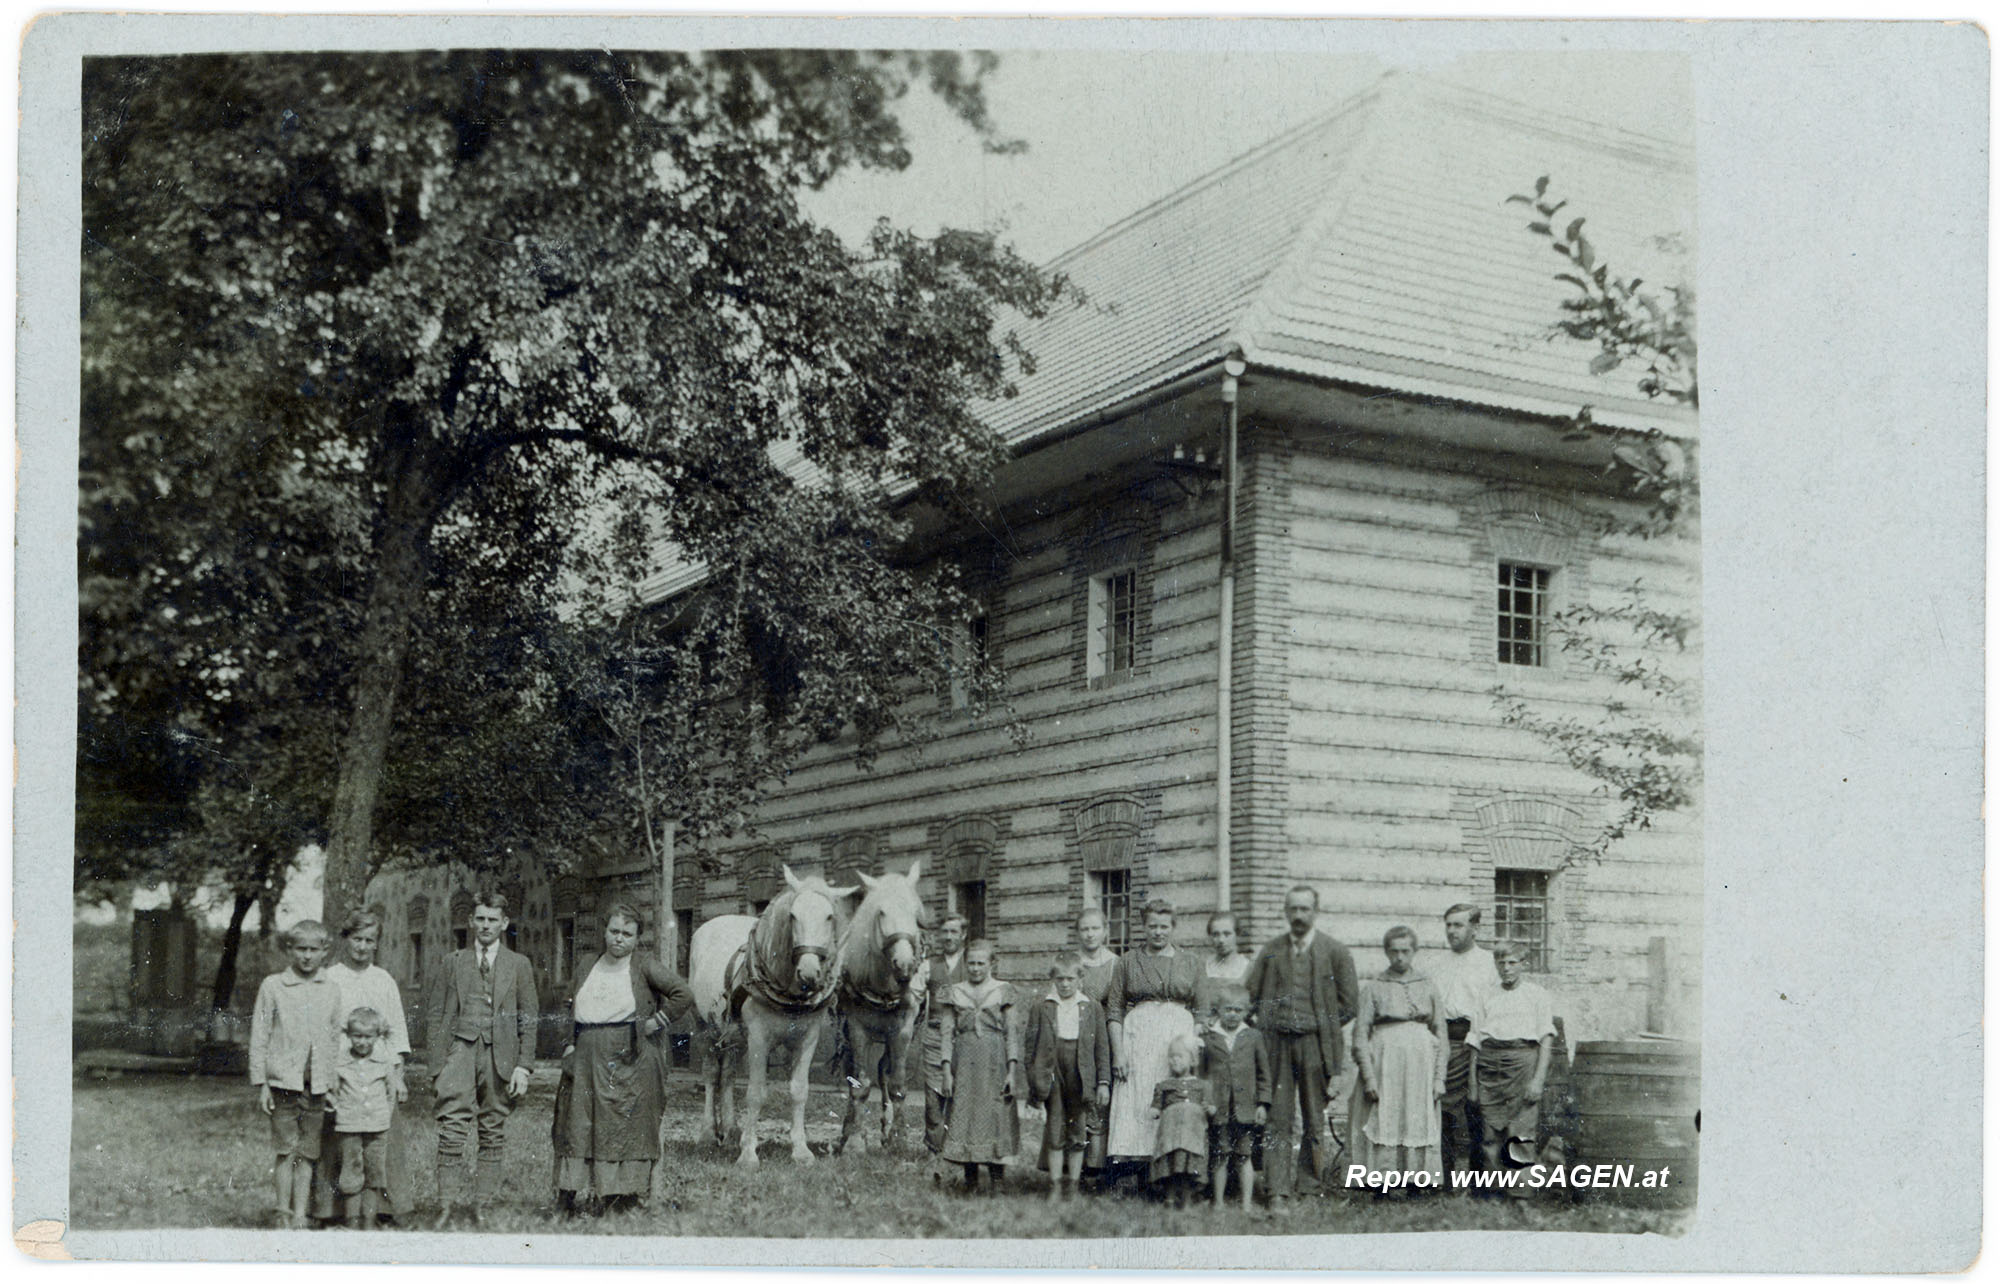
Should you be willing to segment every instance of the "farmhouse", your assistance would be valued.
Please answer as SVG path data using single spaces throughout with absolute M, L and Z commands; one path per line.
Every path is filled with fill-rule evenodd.
M 626 862 L 602 874 L 666 914 L 680 943 L 705 917 L 757 909 L 781 887 L 781 864 L 842 878 L 921 860 L 935 910 L 956 909 L 999 945 L 1003 975 L 1031 977 L 1071 943 L 1070 923 L 1086 904 L 1105 908 L 1116 940 L 1136 938 L 1144 903 L 1163 897 L 1180 909 L 1180 940 L 1194 945 L 1216 907 L 1236 910 L 1246 947 L 1280 931 L 1283 891 L 1302 880 L 1322 891 L 1322 922 L 1372 972 L 1384 929 L 1405 922 L 1442 949 L 1441 912 L 1456 900 L 1485 907 L 1484 938 L 1522 939 L 1578 1038 L 1656 1029 L 1694 1033 L 1700 953 L 1700 816 L 1687 810 L 1617 843 L 1600 863 L 1569 860 L 1608 814 L 1592 783 L 1499 714 L 1503 696 L 1588 721 L 1615 689 L 1548 636 L 1549 616 L 1575 602 L 1615 603 L 1636 580 L 1658 610 L 1698 609 L 1695 541 L 1633 537 L 1611 450 L 1652 430 L 1692 442 L 1693 412 L 1641 394 L 1632 370 L 1592 373 L 1593 346 L 1548 339 L 1563 268 L 1507 198 L 1547 174 L 1621 272 L 1687 253 L 1693 167 L 1686 147 L 1420 78 L 1395 77 L 1129 217 L 1055 261 L 1089 296 L 1025 332 L 1040 368 L 986 415 L 1013 448 L 980 526 L 930 528 L 927 549 L 960 565 L 984 604 L 955 645 L 993 660 L 1031 740 L 946 707 L 944 734 L 920 754 L 890 750 L 865 774 L 837 744 L 804 761 L 715 877 L 682 860 L 668 900 L 656 869 Z M 457 927 L 449 871 L 383 874 L 369 894 L 390 913 L 383 963 L 405 977 Z M 586 876 L 556 884 L 524 867 L 529 953 L 560 978 L 608 889 Z M 686 572 L 664 571 L 646 584 L 655 601 L 686 588 Z M 1599 432 L 1563 431 L 1586 404 Z

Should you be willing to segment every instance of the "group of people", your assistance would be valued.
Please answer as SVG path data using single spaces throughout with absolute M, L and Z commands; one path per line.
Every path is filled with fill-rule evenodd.
M 1251 955 L 1239 951 L 1233 914 L 1211 916 L 1206 955 L 1177 948 L 1175 907 L 1157 898 L 1143 908 L 1143 942 L 1121 954 L 1109 948 L 1105 916 L 1089 908 L 1076 921 L 1078 949 L 1049 968 L 1047 990 L 1035 996 L 997 976 L 992 942 L 966 939 L 964 919 L 945 917 L 914 983 L 926 1093 L 925 1142 L 972 1189 L 998 1190 L 1021 1147 L 1018 1101 L 1046 1108 L 1040 1155 L 1053 1201 L 1126 1182 L 1184 1201 L 1205 1189 L 1220 1207 L 1233 1177 L 1247 1211 L 1262 1172 L 1272 1213 L 1284 1216 L 1305 1172 L 1327 1181 L 1340 1143 L 1332 1138 L 1330 1100 L 1350 1051 L 1357 1074 L 1347 1116 L 1355 1163 L 1410 1172 L 1508 1164 L 1511 1143 L 1532 1142 L 1555 1034 L 1548 994 L 1524 978 L 1517 948 L 1479 949 L 1477 906 L 1455 905 L 1443 916 L 1449 951 L 1417 968 L 1417 934 L 1401 926 L 1385 935 L 1386 969 L 1361 982 L 1347 948 L 1317 929 L 1318 891 L 1300 884 L 1284 897 L 1287 930 Z M 320 922 L 295 922 L 285 934 L 288 968 L 263 980 L 253 1014 L 249 1073 L 275 1147 L 273 1217 L 286 1226 L 332 1221 L 368 1228 L 413 1209 L 402 1106 L 411 1044 L 396 980 L 374 962 L 382 925 L 374 914 L 359 911 L 341 926 L 337 947 Z M 605 910 L 603 951 L 575 971 L 553 1126 L 554 1182 L 562 1208 L 604 1211 L 634 1204 L 651 1188 L 665 1093 L 665 1030 L 694 1008 L 685 980 L 637 950 L 640 912 L 621 902 Z M 532 966 L 504 944 L 509 905 L 499 892 L 475 894 L 467 945 L 443 959 L 427 980 L 424 1003 L 436 1127 L 438 1228 L 476 1220 L 499 1192 L 507 1117 L 528 1086 L 540 1016 Z
M 1306 1172 L 1322 1183 L 1332 1179 L 1334 1090 L 1342 1075 L 1344 1037 L 1356 1072 L 1346 1119 L 1355 1161 L 1368 1169 L 1428 1173 L 1441 1185 L 1443 1170 L 1519 1163 L 1519 1142 L 1532 1146 L 1555 1033 L 1549 995 L 1522 977 L 1523 955 L 1512 943 L 1491 953 L 1476 946 L 1480 909 L 1456 904 L 1443 916 L 1449 949 L 1435 966 L 1417 968 L 1417 933 L 1400 925 L 1385 934 L 1386 968 L 1363 982 L 1346 947 L 1317 929 L 1318 892 L 1300 884 L 1285 897 L 1286 931 L 1250 956 L 1238 951 L 1236 919 L 1225 911 L 1209 919 L 1207 956 L 1175 947 L 1176 912 L 1165 901 L 1149 900 L 1142 915 L 1144 943 L 1120 955 L 1107 947 L 1104 915 L 1089 908 L 1077 920 L 1078 950 L 1049 968 L 1047 992 L 1033 996 L 995 976 L 992 943 L 966 940 L 963 919 L 944 919 L 918 981 L 923 994 L 927 1144 L 970 1191 L 1001 1189 L 1005 1161 L 1020 1152 L 1018 1100 L 1046 1108 L 1039 1165 L 1048 1171 L 1050 1201 L 1124 1182 L 1148 1187 L 1181 1204 L 1203 1191 L 1221 1208 L 1232 1176 L 1249 1212 L 1261 1167 L 1272 1213 L 1285 1216 Z
M 263 980 L 253 1012 L 248 1074 L 270 1122 L 274 1157 L 273 1219 L 290 1228 L 328 1221 L 367 1229 L 410 1212 L 414 1204 L 398 1106 L 409 1097 L 403 1060 L 412 1052 L 399 989 L 391 974 L 374 963 L 381 923 L 373 913 L 358 912 L 344 922 L 336 951 L 323 924 L 310 920 L 292 924 L 284 937 L 290 967 Z M 554 1184 L 564 1208 L 613 1209 L 635 1203 L 651 1186 L 664 1100 L 664 1031 L 694 1007 L 686 982 L 662 964 L 635 952 L 642 920 L 636 907 L 616 902 L 604 912 L 604 951 L 577 969 L 567 1000 L 571 1035 L 563 1056 L 553 1127 Z M 446 957 L 427 979 L 424 998 L 437 1147 L 438 1228 L 477 1220 L 500 1190 L 507 1118 L 529 1084 L 540 1014 L 532 966 L 506 944 L 509 904 L 499 892 L 479 891 L 471 911 L 467 945 Z

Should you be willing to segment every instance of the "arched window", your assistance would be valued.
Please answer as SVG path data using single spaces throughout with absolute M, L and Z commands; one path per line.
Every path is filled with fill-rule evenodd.
M 1081 808 L 1075 821 L 1082 866 L 1084 906 L 1098 908 L 1105 916 L 1109 948 L 1122 953 L 1132 941 L 1134 873 L 1137 863 L 1137 847 L 1144 811 L 1138 800 L 1124 795 L 1098 799 Z
M 750 913 L 759 914 L 777 897 L 784 887 L 782 865 L 777 848 L 761 847 L 745 853 L 740 864 L 742 891 Z
M 938 841 L 940 864 L 947 893 L 946 906 L 948 911 L 965 916 L 967 940 L 990 936 L 987 912 L 987 892 L 994 872 L 993 863 L 999 844 L 999 827 L 995 821 L 986 816 L 969 816 L 952 821 L 941 830 Z
M 877 836 L 871 833 L 859 833 L 841 837 L 828 845 L 824 862 L 827 881 L 834 886 L 844 886 L 858 883 L 858 874 L 866 873 L 873 877 L 881 872 Z

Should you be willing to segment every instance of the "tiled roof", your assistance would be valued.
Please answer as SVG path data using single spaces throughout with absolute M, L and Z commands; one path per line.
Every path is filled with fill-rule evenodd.
M 1546 174 L 1607 260 L 1625 274 L 1672 262 L 1654 238 L 1692 242 L 1692 158 L 1686 147 L 1540 110 L 1419 76 L 1392 74 L 1345 104 L 1148 207 L 1053 262 L 1087 293 L 1090 303 L 1022 328 L 1039 366 L 1015 398 L 986 404 L 981 413 L 1018 446 L 1240 345 L 1251 364 L 1416 394 L 1563 417 L 1590 403 L 1599 422 L 1692 432 L 1692 416 L 1638 393 L 1631 372 L 1590 375 L 1591 346 L 1545 338 L 1567 288 L 1552 277 L 1566 265 L 1525 229 L 1529 212 L 1504 200 Z
M 1568 288 L 1553 277 L 1567 266 L 1526 229 L 1528 210 L 1505 200 L 1545 174 L 1616 272 L 1666 280 L 1685 272 L 1693 237 L 1693 165 L 1689 148 L 1406 73 L 1392 73 L 1325 116 L 1306 123 L 1128 217 L 1047 265 L 1080 285 L 1088 301 L 1038 320 L 1002 319 L 1002 328 L 1018 328 L 1038 367 L 1012 398 L 981 403 L 978 413 L 1018 449 L 1240 347 L 1253 368 L 1286 371 L 1390 391 L 1565 418 L 1587 403 L 1599 423 L 1694 434 L 1693 413 L 1637 392 L 1635 371 L 1590 374 L 1594 346 L 1546 337 Z M 701 569 L 678 563 L 643 584 L 642 598 L 657 601 L 699 581 Z

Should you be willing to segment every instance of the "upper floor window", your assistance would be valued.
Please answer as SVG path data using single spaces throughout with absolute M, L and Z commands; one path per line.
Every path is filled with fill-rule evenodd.
M 1548 663 L 1547 639 L 1552 571 L 1546 568 L 1503 561 L 1497 564 L 1497 659 L 1502 664 L 1544 668 Z
M 965 620 L 961 631 L 953 643 L 951 662 L 950 702 L 953 709 L 964 709 L 971 703 L 975 677 L 989 663 L 989 618 L 983 609 L 977 609 Z
M 1093 576 L 1089 585 L 1088 632 L 1089 645 L 1087 675 L 1093 683 L 1130 674 L 1136 663 L 1138 634 L 1137 571 L 1128 567 Z

